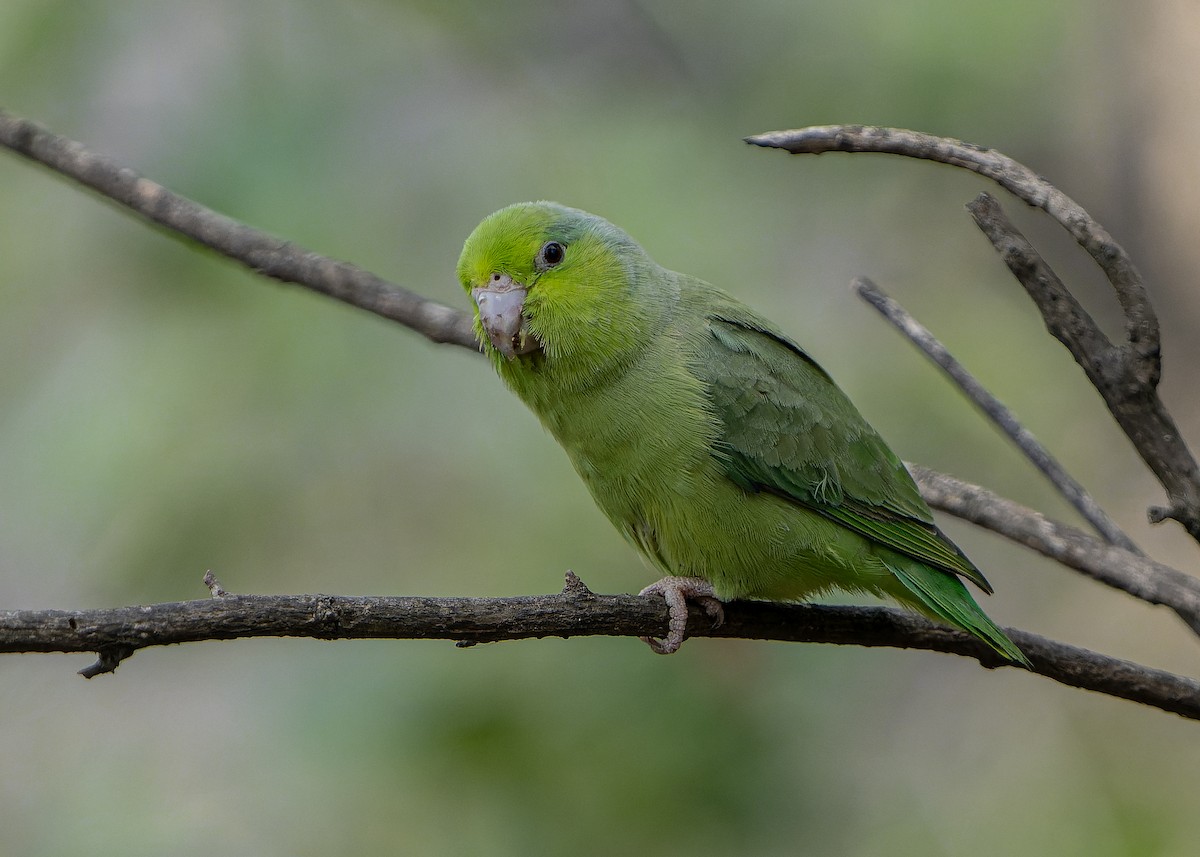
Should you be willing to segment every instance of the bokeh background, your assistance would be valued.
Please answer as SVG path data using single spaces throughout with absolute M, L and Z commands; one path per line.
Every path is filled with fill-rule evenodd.
M 869 274 L 933 328 L 1157 558 L 1193 569 L 1196 549 L 1172 527 L 1143 523 L 1162 494 L 961 207 L 986 183 L 945 167 L 879 156 L 791 157 L 741 143 L 752 132 L 840 121 L 901 125 L 996 146 L 1053 179 L 1125 242 L 1148 277 L 1165 326 L 1165 396 L 1194 446 L 1200 439 L 1197 267 L 1200 14 L 1189 0 L 1134 5 L 1090 0 L 778 2 L 298 2 L 9 0 L 0 5 L 0 104 L 77 139 L 222 212 L 465 309 L 452 273 L 462 240 L 486 213 L 513 201 L 546 197 L 601 213 L 631 231 L 659 261 L 726 286 L 775 319 L 822 361 L 903 456 L 953 473 L 1075 522 L 1036 474 L 903 340 L 846 289 L 852 275 Z M 1200 838 L 1200 734 L 1195 723 L 1023 674 L 927 653 L 697 639 L 666 659 L 630 639 L 573 639 L 455 648 L 449 643 L 258 640 L 141 651 L 114 675 L 82 681 L 83 655 L 0 658 L 0 855 L 724 855 L 1192 855 Z M 141 223 L 34 165 L 0 152 L 0 608 L 84 608 L 205 597 L 200 576 L 211 567 L 231 591 L 484 596 L 557 591 L 568 567 L 598 591 L 634 592 L 652 577 L 596 510 L 556 445 L 477 357 L 295 288 L 276 285 Z M 1189 674 L 1198 674 L 1197 642 L 1172 618 L 952 519 L 945 525 L 997 584 L 987 608 L 1001 622 Z M 1120 330 L 1115 303 L 1098 273 L 1060 231 L 1008 199 L 1007 207 L 1107 326 Z

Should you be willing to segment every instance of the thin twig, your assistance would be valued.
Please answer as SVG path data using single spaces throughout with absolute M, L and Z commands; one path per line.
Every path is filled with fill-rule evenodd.
M 866 277 L 858 277 L 851 283 L 855 292 L 878 311 L 951 378 L 969 400 L 973 403 L 1014 442 L 1021 451 L 1049 480 L 1054 486 L 1106 540 L 1135 553 L 1141 553 L 1132 541 L 1087 492 L 1059 463 L 1031 432 L 1021 425 L 1013 413 L 984 387 L 935 337 L 897 302 Z
M 245 225 L 175 193 L 108 158 L 88 151 L 84 146 L 0 109 L 0 144 L 94 190 L 143 217 L 202 244 L 262 275 L 308 288 L 405 325 L 434 341 L 478 349 L 470 315 L 421 297 L 349 263 L 327 258 Z
M 320 595 L 229 595 L 221 598 L 111 609 L 76 611 L 0 611 L 0 652 L 101 652 L 101 660 L 87 671 L 90 676 L 111 670 L 136 649 L 187 642 L 269 636 L 329 639 L 441 639 L 472 643 L 547 637 L 662 635 L 669 617 L 661 599 L 623 595 L 596 595 L 569 581 L 562 594 L 508 598 L 351 597 Z M 727 604 L 725 624 L 715 630 L 701 608 L 693 607 L 689 622 L 690 635 L 924 649 L 974 658 L 986 667 L 1012 666 L 975 638 L 892 608 L 784 604 L 746 601 Z M 1051 640 L 1016 629 L 1004 629 L 1034 664 L 1031 671 L 1061 683 L 1133 701 L 1200 720 L 1200 682 Z
M 222 585 L 210 569 L 204 573 L 203 581 L 213 598 L 220 598 L 229 596 L 231 593 L 224 589 Z
M 906 463 L 929 505 L 1006 537 L 1101 582 L 1149 603 L 1168 607 L 1175 611 L 1192 630 L 1200 636 L 1200 579 L 1166 565 L 1099 540 L 1076 528 L 1051 520 L 1040 513 L 981 487 L 915 464 Z

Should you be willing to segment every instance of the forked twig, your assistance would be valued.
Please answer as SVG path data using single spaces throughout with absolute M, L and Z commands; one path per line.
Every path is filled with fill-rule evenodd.
M 1166 565 L 1095 538 L 1080 530 L 1050 519 L 1038 512 L 981 487 L 912 463 L 906 463 L 929 505 L 1010 539 L 1105 584 L 1152 604 L 1167 606 L 1176 612 L 1193 631 L 1200 636 L 1200 579 Z
M 1088 313 L 1077 302 L 1058 277 L 1021 232 L 1008 220 L 998 202 L 987 194 L 981 194 L 966 207 L 981 230 L 1039 308 L 1047 328 L 1071 352 L 1145 462 L 1168 492 L 1170 506 L 1150 508 L 1149 517 L 1155 523 L 1170 517 L 1178 520 L 1193 537 L 1200 541 L 1200 470 L 1171 416 L 1157 395 L 1158 364 L 1134 359 L 1137 347 L 1133 340 L 1120 347 L 1112 346 Z
M 1051 332 L 1063 342 L 1103 398 L 1109 410 L 1168 494 L 1169 506 L 1149 509 L 1150 520 L 1176 519 L 1195 540 L 1200 541 L 1200 468 L 1156 392 L 1161 370 L 1159 325 L 1142 279 L 1125 249 L 1074 200 L 1020 163 L 996 151 L 954 139 L 901 129 L 855 125 L 834 125 L 771 132 L 746 138 L 747 142 L 799 154 L 835 152 L 885 153 L 935 161 L 969 170 L 993 180 L 1031 206 L 1041 209 L 1058 222 L 1099 265 L 1112 285 L 1125 315 L 1126 342 L 1114 346 L 1074 300 L 1063 300 L 1066 291 L 1034 249 L 1006 219 L 995 200 L 984 195 L 971 204 L 972 215 L 1035 302 Z
M 1055 487 L 1106 540 L 1133 553 L 1141 553 L 1132 541 L 1086 491 L 1061 465 L 1030 431 L 1020 424 L 1015 415 L 983 386 L 935 337 L 897 302 L 866 277 L 858 277 L 851 284 L 856 293 L 877 310 L 949 376 L 968 399 L 972 402 L 1013 441 L 1022 452 L 1049 480 Z

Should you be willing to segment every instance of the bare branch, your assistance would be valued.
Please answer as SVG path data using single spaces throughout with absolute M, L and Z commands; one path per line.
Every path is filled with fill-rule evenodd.
M 836 125 L 772 132 L 745 138 L 754 145 L 784 149 L 794 154 L 818 154 L 835 151 L 888 153 L 938 162 L 970 170 L 991 179 L 1033 207 L 1040 208 L 1058 222 L 1092 256 L 1112 284 L 1126 317 L 1126 344 L 1115 349 L 1086 314 L 1073 312 L 1076 302 L 1060 303 L 1066 289 L 1041 283 L 1034 289 L 1017 269 L 1024 268 L 1031 280 L 1044 276 L 1047 269 L 1032 247 L 1021 248 L 1009 238 L 1019 235 L 1004 218 L 998 207 L 976 199 L 971 212 L 1004 257 L 1020 264 L 1009 266 L 1030 292 L 1051 329 L 1079 330 L 1077 346 L 1059 336 L 1083 367 L 1119 423 L 1169 494 L 1170 507 L 1151 509 L 1150 520 L 1177 519 L 1194 539 L 1200 542 L 1200 469 L 1155 391 L 1161 372 L 1160 336 L 1158 322 L 1142 279 L 1125 250 L 1077 203 L 1027 167 L 994 150 L 953 139 L 901 129 L 851 125 Z
M 1172 608 L 1196 633 L 1200 635 L 1200 579 L 1143 556 L 1103 542 L 1073 527 L 1054 521 L 1035 511 L 981 487 L 915 464 L 905 463 L 930 506 L 974 523 L 1032 549 L 1064 565 L 1149 603 Z
M 1039 308 L 1049 332 L 1073 354 L 1095 384 L 1093 375 L 1103 377 L 1119 369 L 1120 353 L 1091 316 L 1069 291 L 1058 276 L 1025 237 L 1006 218 L 997 200 L 987 193 L 982 193 L 966 206 L 978 226 L 990 240 L 999 255 Z
M 99 663 L 82 672 L 89 677 L 112 669 L 137 649 L 185 642 L 271 636 L 329 639 L 445 639 L 467 644 L 545 637 L 662 635 L 669 617 L 662 599 L 624 595 L 596 595 L 569 579 L 561 594 L 507 598 L 352 597 L 323 595 L 231 595 L 194 601 L 86 611 L 0 611 L 0 652 L 100 652 Z M 910 613 L 889 608 L 784 604 L 746 601 L 727 604 L 725 624 L 714 630 L 703 610 L 694 606 L 688 622 L 691 635 L 922 649 L 974 658 L 986 667 L 1012 666 L 972 636 L 934 624 Z M 1200 719 L 1200 682 L 1068 645 L 1019 630 L 1004 629 L 1030 658 L 1034 672 L 1062 683 L 1170 711 L 1190 719 Z
M 1200 540 L 1200 469 L 1153 385 L 1128 368 L 1127 348 L 1115 348 L 1020 231 L 1008 220 L 996 199 L 982 193 L 967 206 L 973 218 L 1038 307 L 1048 330 L 1071 352 L 1145 462 L 1166 489 L 1173 507 L 1170 516 L 1179 520 L 1193 537 Z M 1155 519 L 1156 510 L 1151 510 L 1151 520 Z
M 899 304 L 868 278 L 858 277 L 851 284 L 856 293 L 876 309 L 949 376 L 969 399 L 1012 440 L 1027 458 L 1046 476 L 1055 487 L 1106 540 L 1135 553 L 1141 553 L 1129 538 L 1077 481 L 1073 479 L 1034 435 L 1021 425 L 1013 413 L 995 397 L 949 353 L 945 346 Z
M 887 153 L 934 161 L 967 169 L 989 178 L 1031 206 L 1041 209 L 1062 225 L 1099 265 L 1113 285 L 1127 318 L 1127 335 L 1143 365 L 1140 373 L 1152 387 L 1157 382 L 1160 358 L 1158 322 L 1142 280 L 1126 251 L 1075 201 L 1030 169 L 996 150 L 957 140 L 904 129 L 851 125 L 833 125 L 772 132 L 746 138 L 746 142 L 765 147 L 781 148 L 794 154 L 819 154 L 832 151 Z
M 196 241 L 259 273 L 281 281 L 297 284 L 403 324 L 434 341 L 478 349 L 470 315 L 419 296 L 351 264 L 327 258 L 250 227 L 174 193 L 103 156 L 90 152 L 81 144 L 52 133 L 35 124 L 0 109 L 0 144 L 92 189 L 149 220 Z

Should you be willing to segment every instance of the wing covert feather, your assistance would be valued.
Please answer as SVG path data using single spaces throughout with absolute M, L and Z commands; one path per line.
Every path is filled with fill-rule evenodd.
M 754 320 L 717 312 L 707 316 L 709 332 L 696 366 L 724 428 L 720 454 L 729 478 L 746 491 L 770 491 L 809 508 L 875 542 L 950 573 L 964 575 L 990 593 L 991 587 L 970 561 L 938 529 L 913 480 L 901 462 L 825 372 L 795 344 Z

